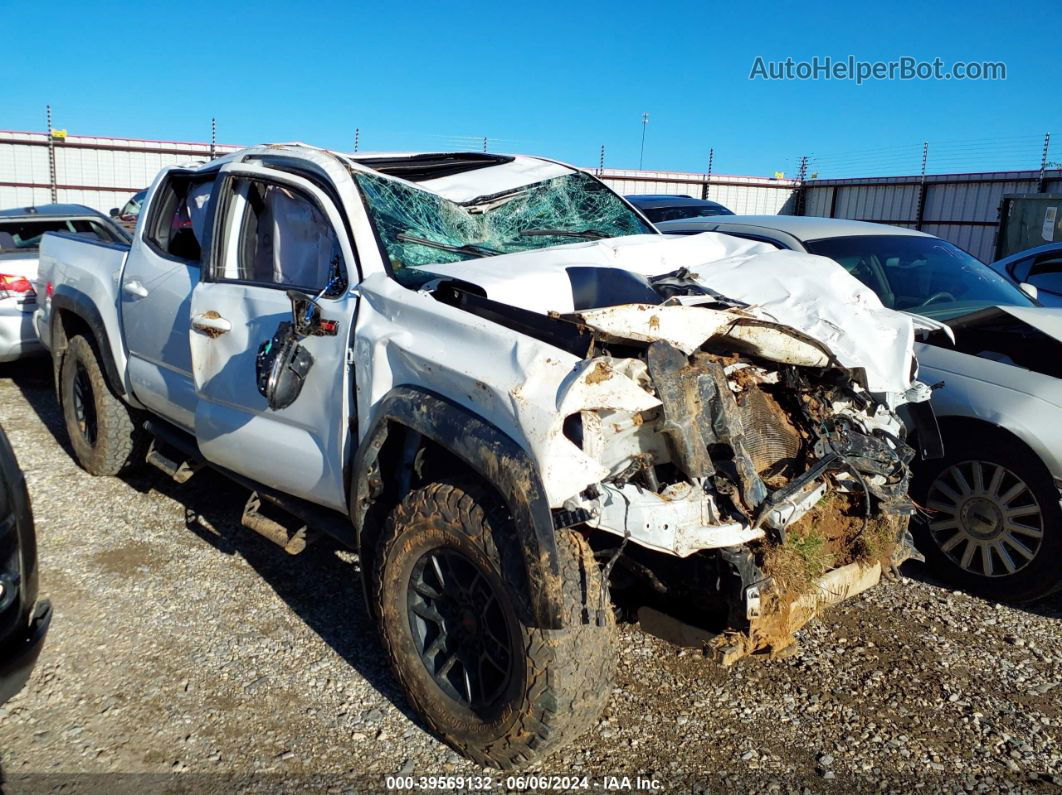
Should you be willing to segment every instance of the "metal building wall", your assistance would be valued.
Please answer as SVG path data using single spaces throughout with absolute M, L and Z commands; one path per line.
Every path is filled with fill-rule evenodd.
M 1006 194 L 1040 192 L 1040 171 L 1015 171 L 927 176 L 923 182 L 919 177 L 901 177 L 811 181 L 805 184 L 805 215 L 865 220 L 915 228 L 951 241 L 985 262 L 993 261 L 999 221 L 998 215 L 1002 197 Z M 1049 171 L 1044 174 L 1044 192 L 1062 191 L 1062 171 Z
M 83 204 L 103 212 L 122 205 L 131 195 L 147 186 L 163 166 L 209 160 L 210 144 L 148 141 L 80 136 L 69 136 L 64 140 L 52 141 L 55 164 L 56 200 L 60 203 Z M 41 133 L 0 132 L 0 208 L 46 204 L 52 201 L 48 134 Z M 234 151 L 239 147 L 216 146 L 215 153 L 222 154 Z
M 792 202 L 798 183 L 792 180 L 777 180 L 764 178 L 712 175 L 709 182 L 708 175 L 674 172 L 604 169 L 587 170 L 598 176 L 608 185 L 621 194 L 649 194 L 684 195 L 702 199 L 706 183 L 708 184 L 707 198 L 720 203 L 737 214 L 777 215 Z
M 1042 187 L 1038 171 L 926 176 L 923 183 L 919 176 L 807 181 L 803 188 L 802 214 L 873 221 L 921 229 L 959 245 L 986 262 L 993 258 L 1001 197 L 1006 194 L 1062 191 L 1062 171 L 1046 171 Z M 122 205 L 132 194 L 148 185 L 163 166 L 210 159 L 210 144 L 73 136 L 53 143 L 56 192 L 58 202 L 84 204 L 104 212 Z M 588 169 L 620 194 L 650 193 L 707 197 L 740 214 L 786 214 L 798 212 L 798 181 L 761 178 L 638 170 Z M 0 132 L 0 209 L 52 202 L 47 133 Z M 216 155 L 236 151 L 236 146 L 216 146 Z

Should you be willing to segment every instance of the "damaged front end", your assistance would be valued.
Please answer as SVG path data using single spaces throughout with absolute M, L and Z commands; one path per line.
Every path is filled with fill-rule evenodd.
M 696 642 L 707 641 L 725 664 L 751 653 L 777 653 L 791 645 L 794 633 L 825 606 L 861 592 L 915 553 L 906 528 L 914 506 L 906 499 L 914 450 L 903 441 L 907 430 L 895 411 L 899 404 L 928 401 L 929 389 L 916 382 L 902 394 L 871 393 L 857 373 L 838 366 L 824 347 L 795 330 L 765 321 L 755 310 L 696 291 L 659 305 L 635 304 L 579 312 L 565 317 L 593 334 L 592 370 L 598 380 L 633 380 L 658 403 L 641 411 L 589 408 L 565 418 L 564 435 L 609 471 L 607 476 L 566 501 L 557 518 L 613 534 L 619 543 L 602 543 L 601 534 L 592 534 L 622 600 L 624 587 L 656 615 L 663 613 L 706 631 Z
M 368 420 L 392 387 L 415 384 L 453 401 L 511 438 L 534 460 L 556 529 L 587 533 L 619 599 L 702 628 L 725 662 L 755 651 L 777 652 L 791 643 L 793 633 L 825 604 L 867 588 L 913 553 L 907 533 L 909 465 L 915 453 L 897 411 L 906 404 L 923 405 L 917 439 L 923 450 L 934 447 L 928 388 L 914 380 L 914 318 L 885 308 L 872 292 L 833 261 L 712 232 L 675 239 L 653 233 L 619 198 L 585 174 L 567 173 L 554 163 L 512 163 L 462 174 L 426 175 L 422 187 L 356 168 L 355 176 L 391 272 L 363 280 L 357 326 L 358 414 Z

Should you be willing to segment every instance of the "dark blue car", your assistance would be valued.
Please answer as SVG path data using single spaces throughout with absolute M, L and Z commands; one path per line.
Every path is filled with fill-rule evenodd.
M 1062 307 L 1062 241 L 1043 245 L 1015 253 L 991 264 L 992 268 L 1017 284 L 1022 285 L 1024 290 L 1030 293 L 1029 286 L 1035 288 L 1035 298 L 1044 306 Z
M 717 202 L 680 195 L 628 195 L 624 197 L 643 213 L 649 221 L 653 223 L 723 215 L 733 215 L 732 211 Z

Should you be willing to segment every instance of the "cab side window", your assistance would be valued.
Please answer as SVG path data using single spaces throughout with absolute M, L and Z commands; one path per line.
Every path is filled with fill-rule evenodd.
M 333 276 L 342 272 L 342 254 L 337 234 L 324 212 L 311 197 L 287 185 L 252 179 L 236 178 L 229 183 L 228 211 L 225 223 L 226 237 L 221 256 L 219 279 L 246 282 L 267 286 L 300 288 L 308 292 L 318 292 L 328 285 Z
M 159 253 L 170 258 L 192 263 L 200 263 L 208 216 L 209 201 L 213 190 L 213 178 L 195 178 L 175 173 L 161 183 L 153 199 L 151 213 L 145 233 L 146 242 Z
M 1027 282 L 1044 291 L 1057 295 L 1062 295 L 1062 255 L 1055 253 L 1042 255 L 1036 259 L 1023 281 Z

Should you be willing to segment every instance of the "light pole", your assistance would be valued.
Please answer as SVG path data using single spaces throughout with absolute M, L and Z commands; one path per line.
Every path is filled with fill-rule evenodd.
M 644 155 L 644 150 L 646 130 L 649 118 L 648 112 L 643 112 L 642 117 L 642 132 L 639 165 L 639 170 L 642 170 Z

